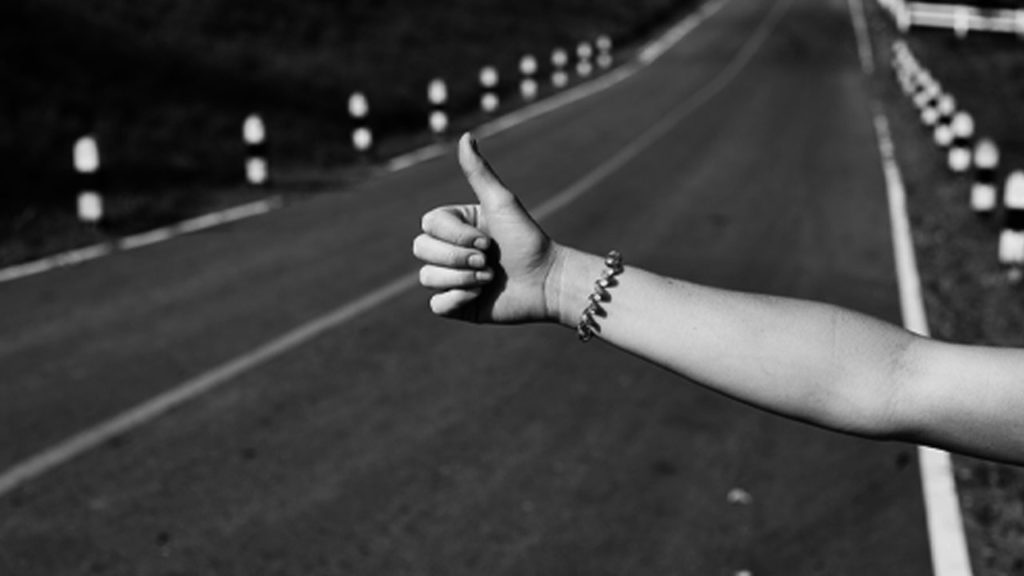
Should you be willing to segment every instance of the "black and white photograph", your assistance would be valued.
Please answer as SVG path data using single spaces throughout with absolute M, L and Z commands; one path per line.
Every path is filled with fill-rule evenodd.
M 1024 0 L 0 0 L 0 576 L 1024 576 Z

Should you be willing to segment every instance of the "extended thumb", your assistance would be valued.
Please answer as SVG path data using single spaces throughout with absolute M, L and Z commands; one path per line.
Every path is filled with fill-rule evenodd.
M 459 144 L 458 156 L 460 165 L 470 185 L 482 205 L 494 206 L 516 200 L 514 196 L 504 185 L 485 159 L 480 154 L 477 148 L 476 140 L 468 132 L 461 137 Z

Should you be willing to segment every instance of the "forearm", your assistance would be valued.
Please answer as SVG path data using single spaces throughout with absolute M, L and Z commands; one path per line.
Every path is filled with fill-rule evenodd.
M 598 319 L 601 339 L 724 394 L 765 409 L 819 425 L 865 435 L 884 436 L 899 432 L 890 417 L 894 388 L 893 374 L 898 370 L 903 354 L 914 337 L 901 329 L 831 305 L 721 290 L 659 276 L 627 265 L 604 306 L 607 315 Z M 565 326 L 575 326 L 604 264 L 601 258 L 561 247 L 550 300 L 554 317 Z

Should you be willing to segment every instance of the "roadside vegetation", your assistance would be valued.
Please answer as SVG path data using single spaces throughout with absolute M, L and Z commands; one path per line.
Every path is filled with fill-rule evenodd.
M 1008 281 L 1007 273 L 997 262 L 998 233 L 1002 223 L 1001 214 L 989 220 L 978 219 L 968 206 L 971 175 L 955 176 L 946 169 L 945 154 L 932 143 L 931 133 L 922 126 L 912 103 L 901 94 L 888 65 L 879 69 L 878 83 L 893 130 L 897 155 L 906 185 L 912 226 L 930 327 L 934 336 L 955 342 L 1024 347 L 1024 285 Z M 998 144 L 1002 160 L 996 176 L 1001 188 L 1011 170 L 1024 169 L 1024 45 L 1024 41 L 1012 35 L 972 34 L 961 41 L 950 31 L 913 31 L 904 37 L 912 51 L 975 120 L 978 135 L 991 138 Z M 1019 468 L 955 456 L 954 461 L 975 576 L 1024 575 L 1024 472 Z M 878 9 L 872 11 L 879 61 L 888 60 L 891 41 L 899 37 L 890 21 Z M 1021 6 L 1020 2 L 981 2 L 991 7 Z M 971 382 L 964 382 L 964 394 L 970 394 Z
M 539 79 L 548 77 L 550 50 L 607 34 L 621 47 L 647 35 L 698 2 L 694 0 L 547 0 L 539 3 L 504 0 L 454 0 L 440 4 L 410 0 L 312 0 L 307 2 L 218 0 L 6 0 L 0 6 L 0 146 L 4 166 L 0 178 L 0 265 L 108 234 L 142 229 L 252 195 L 241 186 L 243 147 L 239 136 L 242 119 L 256 110 L 267 120 L 271 160 L 277 185 L 290 190 L 336 189 L 347 178 L 343 167 L 353 164 L 347 96 L 357 89 L 369 96 L 372 126 L 385 154 L 413 145 L 426 131 L 426 84 L 432 77 L 445 77 L 449 86 L 449 114 L 473 115 L 478 101 L 477 71 L 484 65 L 498 66 L 502 76 L 501 92 L 512 95 L 519 56 L 533 52 L 540 62 Z M 70 153 L 76 137 L 95 132 L 102 150 L 105 193 L 114 195 L 114 214 L 104 230 L 76 228 L 73 217 L 75 189 Z

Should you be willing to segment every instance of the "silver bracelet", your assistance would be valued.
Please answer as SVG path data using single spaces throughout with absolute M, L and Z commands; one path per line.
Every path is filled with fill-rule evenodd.
M 588 298 L 588 305 L 583 311 L 577 327 L 577 334 L 582 342 L 587 342 L 601 329 L 595 317 L 607 315 L 602 304 L 610 300 L 608 289 L 617 284 L 616 276 L 622 273 L 623 267 L 622 254 L 612 249 L 604 260 L 605 267 L 600 276 L 595 282 L 593 291 Z

